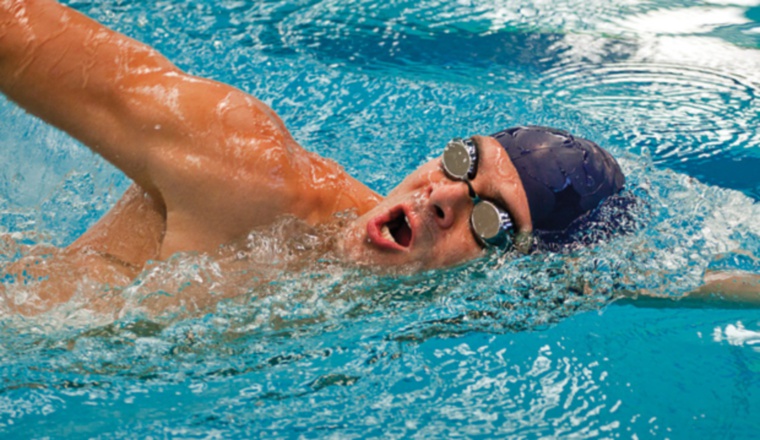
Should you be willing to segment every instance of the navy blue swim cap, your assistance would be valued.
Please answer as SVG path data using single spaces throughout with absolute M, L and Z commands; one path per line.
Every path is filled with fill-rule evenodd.
M 529 204 L 533 227 L 537 230 L 553 231 L 564 230 L 574 221 L 595 208 L 606 198 L 620 191 L 624 186 L 625 178 L 618 164 L 610 154 L 595 143 L 583 138 L 575 137 L 564 131 L 540 126 L 523 126 L 510 128 L 492 135 L 504 147 L 517 170 L 523 184 Z

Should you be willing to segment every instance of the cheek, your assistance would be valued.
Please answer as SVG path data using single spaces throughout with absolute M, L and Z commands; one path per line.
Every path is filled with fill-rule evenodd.
M 453 231 L 447 235 L 445 239 L 438 242 L 436 248 L 436 252 L 441 266 L 450 266 L 474 259 L 482 255 L 484 251 L 478 243 L 474 240 L 468 224 L 466 228 L 457 228 L 457 231 Z

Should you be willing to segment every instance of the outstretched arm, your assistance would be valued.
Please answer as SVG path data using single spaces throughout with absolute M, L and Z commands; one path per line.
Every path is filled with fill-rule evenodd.
M 752 305 L 760 306 L 760 275 L 753 273 L 742 272 L 707 271 L 704 276 L 704 285 L 688 295 L 695 300 L 716 301 L 723 301 L 737 304 Z
M 172 180 L 166 168 L 197 163 L 211 156 L 216 160 L 222 159 L 226 136 L 236 133 L 256 134 L 257 139 L 267 138 L 276 143 L 288 134 L 278 117 L 264 104 L 233 87 L 185 74 L 152 48 L 111 30 L 79 13 L 52 0 L 0 0 L 0 91 L 31 113 L 67 132 L 115 165 L 161 201 L 164 188 L 158 189 L 160 178 Z
M 641 293 L 628 295 L 616 303 L 621 304 L 629 304 L 642 307 L 666 308 L 679 307 L 703 308 L 707 307 L 716 308 L 751 308 L 760 307 L 760 275 L 746 272 L 707 271 L 704 276 L 704 284 L 697 289 L 681 297 L 664 296 Z
M 75 11 L 52 0 L 0 0 L 0 91 L 33 114 L 65 131 L 111 162 L 149 193 L 166 214 L 167 230 L 161 252 L 162 257 L 181 250 L 207 250 L 247 233 L 253 227 L 271 222 L 278 215 L 289 213 L 305 217 L 312 205 L 298 203 L 309 184 L 302 178 L 321 166 L 324 176 L 343 172 L 335 165 L 307 153 L 296 144 L 277 115 L 259 100 L 231 86 L 186 74 L 152 48 L 111 30 Z M 271 179 L 272 169 L 277 171 L 279 179 Z

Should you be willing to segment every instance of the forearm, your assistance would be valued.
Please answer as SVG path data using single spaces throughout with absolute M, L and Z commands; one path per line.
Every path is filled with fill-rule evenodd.
M 707 271 L 704 276 L 704 284 L 697 289 L 680 296 L 656 295 L 646 292 L 627 292 L 615 303 L 620 304 L 629 304 L 641 307 L 668 308 L 753 308 L 760 307 L 760 275 L 746 272 Z
M 756 305 L 760 305 L 760 275 L 746 272 L 737 272 L 709 271 L 705 273 L 703 286 L 688 295 L 694 299 L 702 299 L 710 301 L 725 301 L 739 304 Z

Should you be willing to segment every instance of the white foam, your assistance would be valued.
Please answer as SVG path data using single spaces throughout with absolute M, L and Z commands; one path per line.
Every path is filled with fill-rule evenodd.
M 720 342 L 725 341 L 734 346 L 756 346 L 754 350 L 760 352 L 760 331 L 755 331 L 746 329 L 741 321 L 737 321 L 736 324 L 727 324 L 723 330 L 720 326 L 714 328 L 713 335 L 713 340 L 716 342 Z

